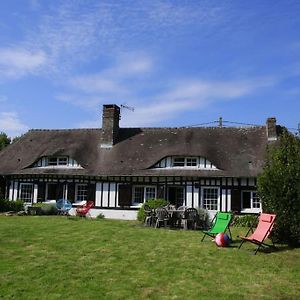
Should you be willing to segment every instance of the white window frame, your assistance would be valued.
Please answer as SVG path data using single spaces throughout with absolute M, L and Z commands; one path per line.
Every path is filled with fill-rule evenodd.
M 88 200 L 88 184 L 84 183 L 77 183 L 75 186 L 75 202 L 89 201 Z M 85 192 L 86 190 L 86 195 L 80 195 L 80 199 L 78 194 L 79 192 L 79 188 L 80 186 L 84 186 L 86 187 Z
M 32 183 L 20 183 L 19 192 L 19 199 L 24 201 L 24 203 L 33 203 L 34 197 L 34 184 Z M 24 186 L 31 186 L 32 190 L 31 199 L 30 201 L 26 201 L 25 199 L 21 197 L 22 195 L 21 196 L 22 192 L 22 187 Z
M 46 162 L 46 166 L 52 166 L 50 167 L 61 166 L 68 166 L 69 162 L 69 160 L 68 156 L 48 156 Z M 49 162 L 51 159 L 55 161 L 54 162 L 50 164 Z M 64 162 L 66 163 L 61 163 L 62 160 L 66 161 Z
M 201 188 L 201 206 L 203 209 L 207 209 L 204 206 L 204 190 L 207 189 L 216 189 L 217 191 L 217 209 L 215 210 L 208 210 L 214 212 L 221 210 L 220 209 L 220 200 L 221 202 L 220 195 L 220 188 L 215 186 L 204 186 L 202 187 Z
M 156 199 L 157 197 L 157 187 L 153 185 L 134 185 L 132 188 L 132 205 L 135 206 L 140 206 L 144 203 L 149 199 Z M 137 188 L 143 188 L 143 197 L 142 202 L 135 202 L 134 196 L 135 194 L 135 189 Z M 154 190 L 154 197 L 147 197 L 147 188 L 155 189 Z
M 260 206 L 257 208 L 253 206 L 253 201 L 255 197 L 259 199 L 257 192 L 258 191 L 250 190 L 242 190 L 241 193 L 241 212 L 248 213 L 260 213 L 262 210 L 261 200 L 260 202 Z M 247 193 L 245 192 L 250 193 L 250 208 L 244 208 L 244 203 L 243 205 L 244 199 L 244 193 Z M 254 198 L 254 196 L 254 193 L 256 194 Z
M 187 157 L 180 156 L 176 157 L 173 157 L 172 160 L 172 167 L 175 168 L 198 168 L 199 166 L 199 161 L 198 157 Z M 183 164 L 182 166 L 174 165 L 176 164 L 175 160 L 177 159 L 181 159 L 183 160 Z M 188 160 L 195 160 L 196 162 L 196 164 L 191 166 L 189 165 L 188 164 Z

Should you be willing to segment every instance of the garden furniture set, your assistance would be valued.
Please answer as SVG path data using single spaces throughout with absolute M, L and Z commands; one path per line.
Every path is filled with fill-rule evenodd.
M 145 217 L 144 222 L 145 226 L 153 226 L 156 228 L 162 227 L 167 228 L 167 227 L 172 228 L 182 228 L 186 230 L 189 229 L 196 229 L 199 216 L 197 210 L 193 208 L 189 208 L 185 206 L 181 206 L 177 208 L 173 205 L 168 205 L 163 207 L 159 207 L 155 209 L 151 209 L 146 203 L 144 206 Z

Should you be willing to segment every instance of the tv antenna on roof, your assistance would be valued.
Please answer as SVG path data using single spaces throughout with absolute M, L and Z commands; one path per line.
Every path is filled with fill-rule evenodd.
M 121 104 L 120 107 L 121 105 L 121 109 L 126 109 L 131 111 L 134 112 L 135 108 L 130 106 L 124 105 L 126 104 Z

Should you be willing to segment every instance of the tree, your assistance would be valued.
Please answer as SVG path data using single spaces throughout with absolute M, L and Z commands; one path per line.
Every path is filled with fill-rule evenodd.
M 0 151 L 11 143 L 11 139 L 5 134 L 7 133 L 1 132 L 0 133 Z
M 19 135 L 21 136 L 17 136 L 12 139 L 11 144 L 15 143 L 16 142 L 21 139 L 21 137 L 24 135 Z
M 262 201 L 262 207 L 265 212 L 271 212 L 277 214 L 276 224 L 274 228 L 274 236 L 276 240 L 288 243 L 290 245 L 295 246 L 300 245 L 300 139 L 297 137 L 284 130 L 278 141 L 280 142 L 268 148 L 266 164 L 262 174 L 258 178 L 258 191 Z

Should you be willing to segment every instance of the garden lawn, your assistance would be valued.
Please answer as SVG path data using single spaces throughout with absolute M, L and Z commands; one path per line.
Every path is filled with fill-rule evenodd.
M 171 230 L 146 228 L 133 221 L 99 220 L 91 220 L 57 216 L 53 217 L 40 216 L 10 217 L 0 216 L 0 298 L 29 299 L 232 299 L 299 299 L 300 291 L 300 249 L 292 249 L 282 246 L 275 252 L 252 254 L 253 244 L 245 244 L 241 250 L 237 249 L 239 239 L 227 248 L 218 248 L 208 237 L 201 243 L 202 234 L 198 231 Z M 246 232 L 246 228 L 233 228 L 233 237 Z

